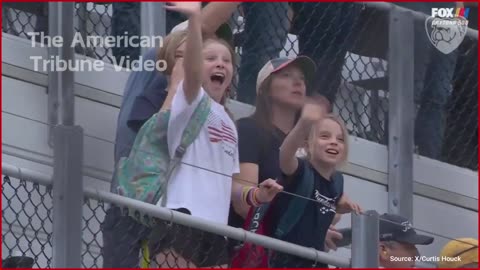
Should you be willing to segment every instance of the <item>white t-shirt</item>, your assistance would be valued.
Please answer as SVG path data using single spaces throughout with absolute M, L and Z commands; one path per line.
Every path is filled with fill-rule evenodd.
M 186 208 L 191 212 L 192 216 L 200 217 L 212 221 L 227 224 L 231 197 L 232 175 L 239 172 L 238 143 L 238 137 L 235 125 L 225 110 L 223 106 L 212 100 L 210 112 L 206 121 L 195 141 L 188 147 L 181 162 L 173 172 L 167 188 L 167 198 L 166 207 L 171 209 Z M 181 82 L 172 101 L 171 112 L 167 134 L 169 151 L 172 158 L 181 140 L 181 135 L 199 102 L 206 93 L 202 87 L 196 99 L 189 105 L 184 95 L 183 82 Z M 186 164 L 194 165 L 194 167 Z

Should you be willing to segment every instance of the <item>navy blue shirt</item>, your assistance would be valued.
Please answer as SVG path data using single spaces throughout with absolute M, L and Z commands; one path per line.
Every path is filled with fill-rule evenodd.
M 338 186 L 344 185 L 336 185 L 333 180 L 327 180 L 314 170 L 314 189 L 310 197 L 314 201 L 309 201 L 300 220 L 282 240 L 307 247 L 311 247 L 323 252 L 326 233 L 332 222 L 336 213 L 336 205 L 343 194 L 343 190 L 339 190 Z M 294 268 L 303 267 L 307 268 L 312 267 L 313 262 L 300 258 L 284 254 L 278 254 L 274 260 L 281 265 L 275 264 L 275 267 L 281 267 Z M 288 192 L 294 192 L 298 183 L 302 180 L 303 176 L 304 167 L 308 161 L 302 159 L 298 159 L 298 169 L 290 176 L 283 176 L 287 181 L 282 181 L 284 186 L 284 190 Z M 273 205 L 271 223 L 273 227 L 271 231 L 275 231 L 275 226 L 278 222 L 281 215 L 286 208 L 292 196 L 281 193 Z M 328 267 L 317 263 L 316 267 Z
M 114 150 L 114 156 L 115 164 L 117 164 L 120 158 L 128 156 L 137 134 L 141 126 L 154 114 L 159 111 L 167 95 L 166 89 L 168 84 L 166 76 L 157 70 L 150 71 L 146 69 L 141 71 L 132 71 L 129 76 L 128 80 L 125 87 L 123 98 L 117 121 L 117 126 Z M 156 48 L 151 48 L 143 57 L 144 61 L 149 60 L 156 60 Z M 111 185 L 111 191 L 115 193 L 118 183 L 114 178 Z

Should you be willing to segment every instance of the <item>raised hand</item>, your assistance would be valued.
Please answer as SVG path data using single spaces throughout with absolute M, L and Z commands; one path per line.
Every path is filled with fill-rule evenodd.
M 279 192 L 283 191 L 283 187 L 276 182 L 276 181 L 272 179 L 268 179 L 264 181 L 259 185 L 259 191 L 257 192 L 257 196 L 256 198 L 258 202 L 263 203 L 267 203 L 271 201 Z
M 195 14 L 200 14 L 201 10 L 201 2 L 195 2 L 179 1 L 177 2 L 167 2 L 167 5 L 164 7 L 168 10 L 175 11 L 184 14 L 188 17 Z
M 328 110 L 328 107 L 317 99 L 309 98 L 304 105 L 302 111 L 301 118 L 300 120 L 306 124 L 312 124 L 321 119 L 325 116 Z

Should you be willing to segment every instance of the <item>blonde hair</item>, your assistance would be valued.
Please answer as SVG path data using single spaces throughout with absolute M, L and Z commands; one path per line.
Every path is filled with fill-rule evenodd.
M 166 70 L 163 72 L 167 75 L 170 75 L 176 62 L 175 56 L 177 48 L 186 41 L 187 33 L 186 29 L 181 31 L 177 31 L 171 33 L 165 37 L 163 46 L 158 49 L 157 56 L 157 60 L 166 60 Z
M 335 122 L 339 125 L 342 132 L 344 143 L 344 149 L 342 159 L 340 163 L 336 166 L 337 168 L 343 166 L 346 162 L 348 158 L 349 148 L 349 136 L 348 131 L 344 123 L 341 119 L 336 116 L 332 114 L 328 114 L 312 126 L 304 150 L 306 154 L 306 158 L 312 163 L 312 150 L 313 142 L 317 136 L 317 131 L 318 127 L 324 120 L 329 119 Z

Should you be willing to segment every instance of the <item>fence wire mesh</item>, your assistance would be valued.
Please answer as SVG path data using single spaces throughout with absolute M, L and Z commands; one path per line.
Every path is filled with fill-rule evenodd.
M 48 33 L 48 3 L 16 3 L 10 2 L 8 3 L 2 3 L 2 31 L 6 33 L 26 38 L 30 38 L 27 33 L 32 32 L 41 32 Z
M 451 164 L 471 169 L 477 171 L 478 167 L 478 100 L 478 39 L 474 39 L 466 37 L 458 50 L 458 57 L 455 68 L 452 84 L 453 88 L 446 105 L 446 119 L 444 140 L 442 152 L 442 160 Z
M 115 18 L 112 18 L 113 11 L 111 3 L 103 3 L 83 2 L 75 4 L 74 20 L 75 32 L 82 37 L 82 40 L 86 43 L 88 37 L 104 37 L 112 35 L 128 36 L 122 27 L 125 26 L 140 28 L 140 9 L 134 14 L 124 19 L 121 8 L 117 10 Z M 33 32 L 42 33 L 47 37 L 49 32 L 48 25 L 48 3 L 16 3 L 10 2 L 2 4 L 3 20 L 3 32 L 14 35 L 30 39 L 29 33 Z M 113 48 L 105 46 L 85 46 L 77 45 L 75 48 L 75 53 L 102 60 L 110 64 L 115 64 L 114 57 L 117 52 Z M 38 42 L 46 42 L 37 35 L 35 39 Z M 130 34 L 139 35 L 139 32 L 136 31 Z M 139 54 L 140 48 L 132 48 L 138 51 L 137 55 Z M 120 50 L 119 54 L 124 54 Z M 139 5 L 139 3 L 130 3 L 135 4 Z
M 164 220 L 148 217 L 149 220 L 155 220 L 155 225 L 148 226 L 127 215 L 128 210 L 117 206 L 111 206 L 93 199 L 87 199 L 86 202 L 92 214 L 89 218 L 83 217 L 87 221 L 85 230 L 89 230 L 89 235 L 92 239 L 84 237 L 84 243 L 87 247 L 83 255 L 84 267 L 100 267 L 117 268 L 122 267 L 135 268 L 139 267 L 146 268 L 187 268 L 191 267 L 226 268 L 243 268 L 267 266 L 267 255 L 270 259 L 269 263 L 275 263 L 276 267 L 298 268 L 322 265 L 322 263 L 267 249 L 261 246 L 232 239 L 216 234 Z M 98 253 L 97 244 L 101 249 L 101 253 Z
M 388 46 L 388 12 L 370 7 L 360 3 L 241 3 L 230 22 L 234 35 L 234 44 L 240 60 L 237 64 L 238 75 L 232 88 L 231 97 L 241 102 L 256 104 L 256 74 L 268 60 L 280 56 L 307 55 L 315 61 L 318 68 L 313 84 L 309 85 L 310 92 L 325 95 L 334 106 L 334 110 L 346 123 L 351 134 L 361 138 L 383 144 L 388 144 L 388 66 L 386 61 Z M 427 39 L 423 21 L 416 21 L 414 32 L 418 41 L 415 45 L 415 98 L 417 107 L 415 136 L 417 154 L 477 170 L 477 143 L 476 88 L 478 84 L 476 54 L 478 39 L 465 38 L 458 50 L 446 56 L 434 48 Z M 84 38 L 94 36 L 132 36 L 141 34 L 141 3 L 122 3 L 86 2 L 75 4 L 75 31 Z M 48 33 L 48 3 L 14 3 L 3 3 L 3 32 L 25 37 L 31 31 Z M 130 60 L 138 59 L 141 53 L 140 48 L 124 46 L 84 48 L 77 46 L 75 52 L 115 64 L 120 64 L 121 58 L 126 56 Z M 167 31 L 184 19 L 175 13 L 166 12 Z M 399 4 L 405 7 L 427 12 L 414 4 Z M 476 9 L 470 12 L 470 17 L 476 16 Z M 132 62 L 122 61 L 123 67 Z
M 256 80 L 258 72 L 269 59 L 281 56 L 307 55 L 315 61 L 318 68 L 314 81 L 309 87 L 310 93 L 318 93 L 327 97 L 334 106 L 337 113 L 343 118 L 352 134 L 373 141 L 385 143 L 385 122 L 387 114 L 387 88 L 385 75 L 386 65 L 381 58 L 386 56 L 386 42 L 371 43 L 372 27 L 377 27 L 378 21 L 387 17 L 383 12 L 367 8 L 357 3 L 241 3 L 238 14 L 243 18 L 233 27 L 237 30 L 234 40 L 241 60 L 237 67 L 238 73 L 238 85 L 234 86 L 236 99 L 246 103 L 255 104 L 256 94 Z
M 75 31 L 82 36 L 82 40 L 86 41 L 88 37 L 96 37 L 94 36 L 105 37 L 110 35 L 114 35 L 112 30 L 112 5 L 109 3 L 93 3 L 83 2 L 75 4 Z M 87 47 L 77 46 L 75 49 L 77 53 L 101 60 L 111 64 L 116 63 L 113 59 L 113 49 L 109 47 L 103 46 Z M 139 18 L 141 14 L 137 14 Z M 135 25 L 133 21 L 131 24 Z
M 130 217 L 118 207 L 90 198 L 85 198 L 82 221 L 82 268 L 118 267 L 171 268 L 202 267 L 227 268 L 236 267 L 243 268 L 265 266 L 267 253 L 271 258 L 270 262 L 280 267 L 298 268 L 319 265 L 320 263 L 277 252 L 252 244 L 248 244 L 248 249 L 242 251 L 246 243 L 183 225 L 157 219 L 154 226 L 147 226 Z M 4 175 L 2 182 L 2 226 L 3 243 L 2 251 L 3 267 L 9 266 L 8 262 L 17 267 L 20 265 L 26 268 L 52 268 L 52 217 L 52 188 L 34 183 L 27 180 L 17 179 Z
M 3 176 L 2 181 L 2 258 L 4 261 L 10 259 L 26 268 L 47 268 L 51 267 L 52 253 L 52 192 L 51 187 L 47 187 L 22 180 L 11 178 L 8 176 Z
M 84 203 L 83 218 L 83 240 L 82 267 L 87 268 L 113 267 L 146 268 L 175 268 L 198 267 L 221 268 L 254 268 L 268 265 L 277 268 L 321 268 L 326 266 L 317 261 L 305 259 L 265 248 L 261 246 L 230 239 L 226 237 L 170 222 L 157 219 L 155 224 L 148 227 L 129 217 L 119 208 L 91 198 L 86 198 Z M 52 268 L 52 186 L 45 186 L 30 182 L 30 180 L 20 180 L 4 175 L 2 181 L 3 267 L 44 268 Z M 417 233 L 434 237 L 439 249 L 450 241 L 456 242 L 460 241 L 470 249 L 469 239 L 453 239 L 417 228 Z M 443 254 L 444 250 L 440 251 L 435 249 L 423 254 L 416 267 L 436 267 L 434 259 L 437 254 Z M 388 224 L 394 222 L 387 219 Z

